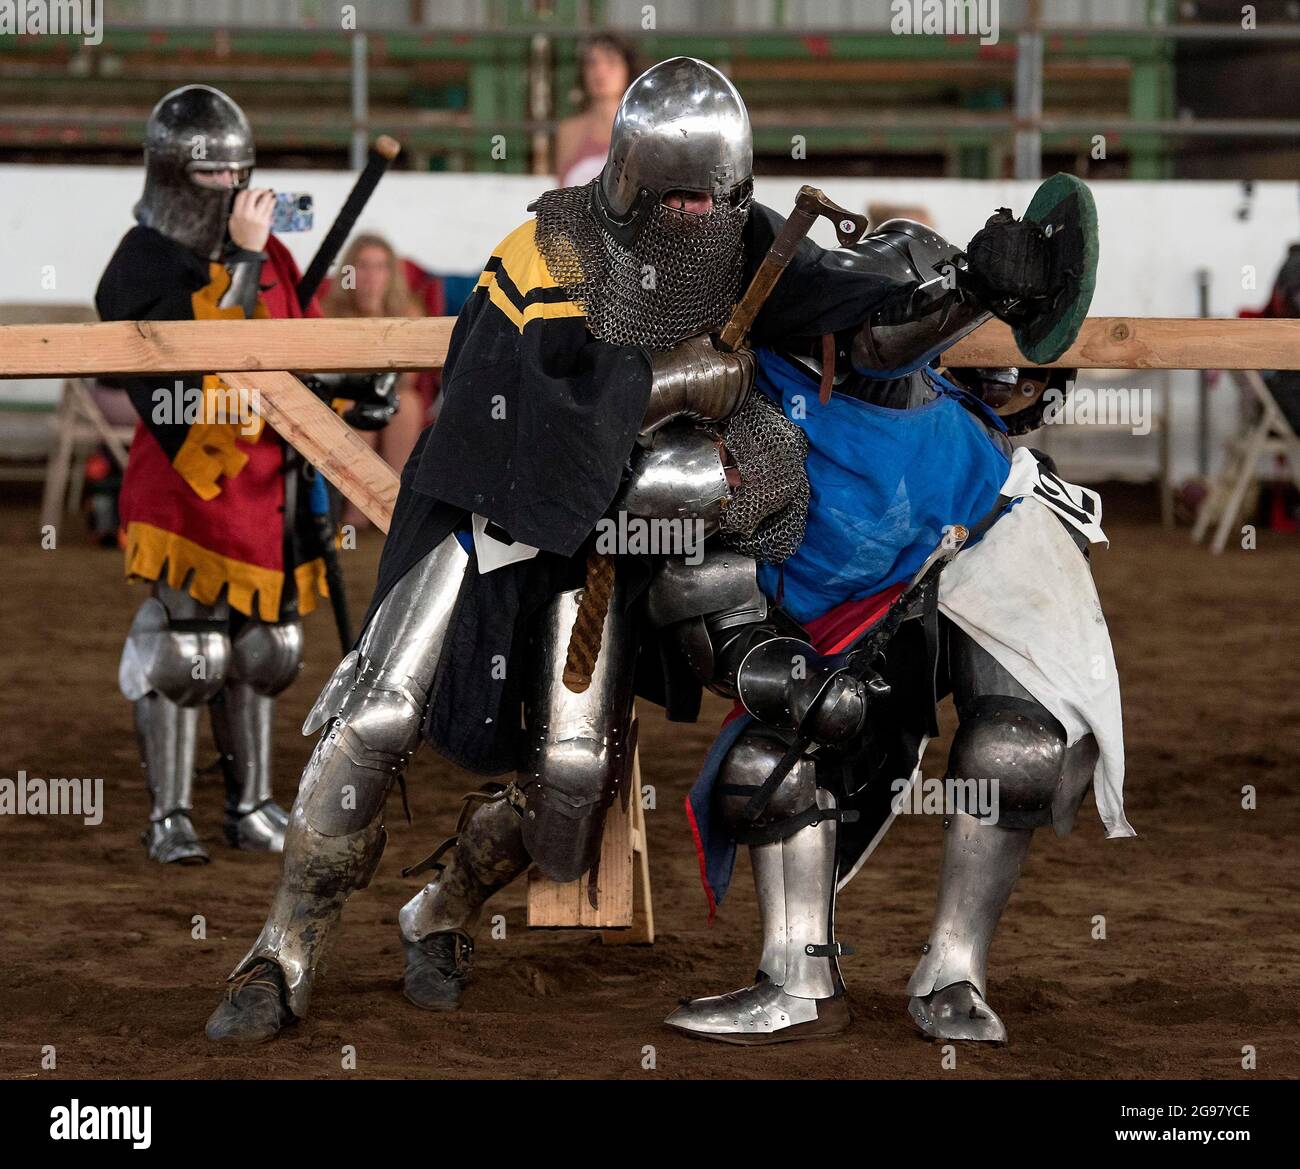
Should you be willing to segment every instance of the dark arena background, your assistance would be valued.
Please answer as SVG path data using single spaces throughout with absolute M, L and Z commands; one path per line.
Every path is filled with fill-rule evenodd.
M 0 1079 L 0 1096 L 42 1148 L 58 1142 L 56 1105 L 152 1104 L 159 1149 L 177 1115 L 200 1107 L 190 1080 L 768 1080 L 764 1125 L 823 1113 L 819 1082 L 873 1080 L 873 1109 L 919 1108 L 916 1081 L 934 1084 L 938 1109 L 999 1111 L 999 1140 L 1062 1140 L 1046 1116 L 1067 1113 L 1085 1142 L 1247 1143 L 1282 1113 L 1269 1083 L 1300 1078 L 1300 868 L 1300 323 L 1300 4 L 1209 0 L 662 0 L 264 0 L 84 0 L 70 4 L 0 0 Z M 900 815 L 833 908 L 851 1022 L 843 1032 L 759 1047 L 707 1042 L 663 1024 L 679 1002 L 749 986 L 760 949 L 758 905 L 746 857 L 713 921 L 686 801 L 733 700 L 706 692 L 697 722 L 673 722 L 644 694 L 637 702 L 639 781 L 621 838 L 606 834 L 601 893 L 630 865 L 633 913 L 606 931 L 582 926 L 584 886 L 559 910 L 536 872 L 486 903 L 460 1010 L 423 1012 L 405 1000 L 398 911 L 437 871 L 402 876 L 457 830 L 465 795 L 485 781 L 423 746 L 386 802 L 387 846 L 371 883 L 353 896 L 320 964 L 309 1015 L 260 1047 L 211 1043 L 203 1027 L 268 913 L 282 857 L 228 844 L 221 752 L 201 714 L 190 805 L 204 864 L 158 863 L 141 842 L 154 806 L 118 661 L 149 586 L 123 571 L 188 555 L 194 582 L 236 580 L 235 531 L 270 556 L 249 580 L 287 582 L 283 486 L 225 494 L 190 528 L 158 501 L 190 463 L 138 423 L 122 379 L 189 369 L 257 383 L 259 369 L 312 372 L 314 338 L 333 337 L 326 370 L 400 371 L 370 415 L 328 386 L 318 484 L 337 567 L 357 633 L 374 591 L 396 477 L 423 431 L 460 425 L 439 373 L 453 317 L 479 302 L 486 259 L 547 189 L 590 182 L 603 170 L 618 98 L 643 69 L 679 55 L 709 61 L 736 85 L 752 120 L 754 199 L 786 216 L 804 184 L 876 227 L 899 217 L 924 223 L 961 249 L 1001 206 L 1021 216 L 1041 181 L 1061 172 L 1086 182 L 1096 202 L 1100 254 L 1070 392 L 1012 444 L 1048 455 L 1061 479 L 1099 493 L 1107 539 L 1088 553 L 1123 697 L 1124 813 L 1137 835 L 1108 839 L 1089 788 L 1071 834 L 1038 831 L 991 947 L 986 997 L 1006 1026 L 1006 1042 L 974 1043 L 923 1035 L 909 1016 L 907 986 L 935 914 L 947 808 Z M 368 163 L 366 189 L 330 244 L 312 333 L 240 333 L 242 312 L 204 302 L 207 255 L 187 253 L 199 274 L 177 313 L 108 309 L 100 281 L 142 198 L 146 121 L 165 93 L 196 82 L 221 90 L 244 110 L 257 150 L 251 187 L 289 194 L 274 224 L 278 261 L 307 272 Z M 302 723 L 342 656 L 329 601 L 303 617 L 302 672 L 274 701 L 269 771 L 274 801 L 288 811 L 314 744 Z M 919 776 L 944 777 L 958 717 L 946 699 Z M 1018 1138 L 984 1081 L 1018 1080 L 1032 1103 Z M 228 1105 L 274 1134 L 278 1121 L 253 1090 L 228 1083 Z M 192 332 L 88 332 L 101 320 L 186 320 Z M 519 448 L 578 451 L 583 439 L 542 424 Z M 601 1112 L 646 1119 L 636 1099 L 607 1102 Z M 553 286 L 508 310 L 542 315 Z M 835 224 L 818 221 L 812 239 L 836 247 Z M 1072 625 L 1042 644 L 1064 656 Z M 560 483 L 573 468 L 558 456 L 545 470 Z

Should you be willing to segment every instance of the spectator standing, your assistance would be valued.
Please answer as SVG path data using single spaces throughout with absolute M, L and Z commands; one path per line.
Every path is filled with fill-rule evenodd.
M 601 33 L 584 42 L 579 51 L 581 95 L 578 114 L 561 121 L 557 129 L 555 148 L 556 172 L 561 187 L 585 184 L 599 174 L 608 154 L 613 118 L 623 94 L 637 74 L 635 54 L 629 42 L 614 34 Z

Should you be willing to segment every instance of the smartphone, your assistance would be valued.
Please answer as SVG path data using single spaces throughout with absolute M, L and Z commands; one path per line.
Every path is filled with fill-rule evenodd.
M 310 231 L 313 227 L 314 211 L 314 202 L 312 194 L 300 192 L 277 192 L 275 196 L 275 205 L 271 227 L 273 232 L 278 233 Z

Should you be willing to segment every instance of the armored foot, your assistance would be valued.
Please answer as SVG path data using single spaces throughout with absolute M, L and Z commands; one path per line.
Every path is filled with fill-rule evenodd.
M 211 1041 L 247 1044 L 266 1042 L 297 1019 L 287 1004 L 287 989 L 283 973 L 277 962 L 263 960 L 255 963 L 229 983 L 224 997 L 205 1025 L 205 1034 Z
M 473 948 L 472 940 L 468 934 L 455 930 L 429 935 L 417 942 L 401 937 L 406 960 L 402 991 L 409 1002 L 422 1009 L 433 1011 L 451 1011 L 459 1009 L 464 991 L 470 976 Z
M 156 820 L 151 820 L 149 827 L 141 836 L 142 843 L 147 847 L 149 859 L 163 863 L 193 865 L 209 863 L 209 856 L 199 842 L 187 810 L 177 809 Z
M 225 824 L 225 834 L 228 844 L 232 847 L 248 851 L 282 852 L 284 848 L 285 833 L 288 823 L 288 814 L 271 800 L 243 814 L 228 814 Z
M 995 1043 L 1006 1043 L 1007 1033 L 1004 1023 L 972 983 L 963 981 L 921 997 L 913 997 L 909 1004 L 909 1013 L 917 1026 L 927 1037 L 935 1039 L 951 1039 Z
M 739 1045 L 762 1045 L 818 1038 L 841 1033 L 849 1027 L 851 1020 L 847 999 L 842 991 L 833 997 L 822 999 L 795 998 L 765 977 L 751 987 L 721 995 L 697 999 L 681 1006 L 665 1020 L 666 1024 L 693 1036 Z

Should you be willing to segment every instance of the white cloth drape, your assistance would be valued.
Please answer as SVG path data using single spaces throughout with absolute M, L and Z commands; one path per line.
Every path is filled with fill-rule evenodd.
M 1093 782 L 1096 805 L 1109 838 L 1137 835 L 1125 817 L 1123 805 L 1124 755 L 1120 691 L 1110 637 L 1087 562 L 1049 506 L 1033 495 L 1025 495 L 975 546 L 958 554 L 941 575 L 939 609 L 988 653 L 1064 725 L 1071 746 L 1087 733 L 1095 735 L 1100 751 Z

